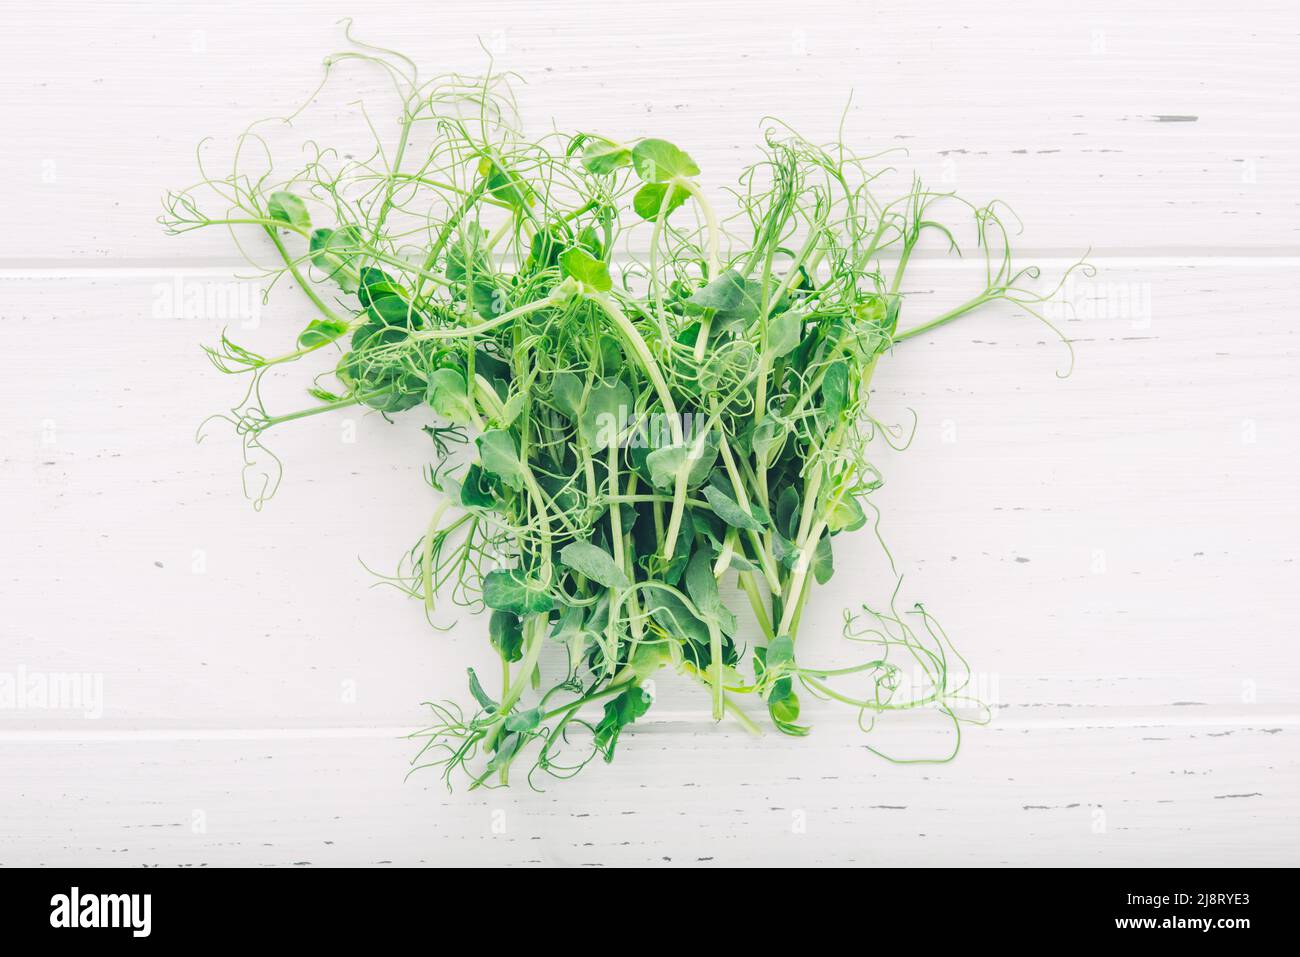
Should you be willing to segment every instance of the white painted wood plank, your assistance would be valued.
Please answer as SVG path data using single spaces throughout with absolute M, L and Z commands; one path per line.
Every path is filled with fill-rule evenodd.
M 633 728 L 613 765 L 593 766 L 574 779 L 537 794 L 526 789 L 450 794 L 429 777 L 400 778 L 408 743 L 384 740 L 317 740 L 0 744 L 7 772 L 0 780 L 5 818 L 23 825 L 0 829 L 0 865 L 422 865 L 644 865 L 851 864 L 881 867 L 944 865 L 1297 865 L 1300 781 L 1294 728 L 1263 723 L 1251 726 L 993 729 L 970 739 L 961 760 L 946 766 L 892 766 L 870 757 L 853 736 L 819 731 L 808 741 L 774 737 L 761 741 L 683 726 Z
M 1296 48 L 1300 11 L 1286 0 L 1141 6 L 1118 0 L 1098 4 L 806 3 L 763 10 L 751 2 L 573 3 L 486 2 L 450 14 L 394 2 L 278 4 L 241 0 L 214 8 L 157 2 L 71 4 L 71 15 L 39 17 L 0 40 L 0 100 L 9 119 L 0 171 L 9 187 L 0 263 L 232 262 L 233 250 L 222 234 L 169 240 L 155 225 L 161 193 L 195 179 L 194 146 L 206 135 L 225 145 L 252 120 L 293 110 L 316 86 L 323 56 L 343 45 L 337 18 L 356 13 L 361 37 L 404 48 L 431 73 L 452 69 L 478 72 L 487 64 L 479 39 L 493 51 L 499 68 L 516 70 L 528 81 L 518 92 L 529 129 L 601 127 L 615 136 L 661 135 L 678 141 L 700 159 L 709 188 L 721 188 L 754 156 L 763 117 L 776 114 L 817 139 L 832 136 L 851 92 L 849 139 L 862 150 L 907 147 L 899 167 L 983 201 L 997 196 L 1011 203 L 1029 226 L 1024 241 L 1036 250 L 1293 251 L 1300 247 L 1300 207 L 1291 187 L 1300 173 L 1300 61 Z M 361 142 L 337 142 L 342 106 L 363 95 L 381 123 L 392 112 L 377 74 L 354 68 L 299 122 L 300 135 L 359 150 Z
M 85 673 L 104 684 L 100 710 L 0 707 L 0 864 L 437 863 L 1299 864 L 1300 657 L 1294 650 L 1296 551 L 1300 536 L 1300 345 L 1294 319 L 1300 249 L 1300 10 L 1286 0 L 1180 4 L 803 3 L 483 3 L 451 12 L 399 3 L 232 3 L 213 6 L 116 2 L 46 4 L 0 38 L 5 230 L 0 232 L 0 309 L 6 364 L 0 395 L 0 677 Z M 194 143 L 293 107 L 318 81 L 320 57 L 343 44 L 336 18 L 358 11 L 361 36 L 407 49 L 431 70 L 482 68 L 476 37 L 529 82 L 518 90 L 527 123 L 668 136 L 692 150 L 715 191 L 733 179 L 771 113 L 819 139 L 833 134 L 850 90 L 849 140 L 866 148 L 907 147 L 899 169 L 977 198 L 1006 198 L 1025 219 L 1024 248 L 1063 258 L 1092 245 L 1104 271 L 1072 291 L 1080 315 L 1058 315 L 1079 352 L 1075 376 L 1059 382 L 1064 350 L 1041 328 L 999 310 L 904 345 L 876 375 L 876 416 L 919 425 L 906 453 L 881 452 L 883 529 L 906 577 L 904 603 L 922 598 L 968 656 L 994 716 L 950 766 L 895 767 L 870 756 L 847 713 L 810 706 L 817 730 L 805 741 L 711 726 L 696 690 L 665 676 L 652 712 L 620 744 L 619 761 L 547 790 L 447 795 L 430 776 L 401 783 L 423 697 L 463 697 L 464 667 L 486 662 L 482 623 L 466 615 L 445 635 L 430 632 L 414 604 L 369 583 L 354 556 L 385 569 L 415 540 L 433 503 L 419 476 L 425 452 L 413 425 L 355 416 L 355 443 L 337 420 L 314 420 L 277 438 L 289 468 L 282 495 L 257 515 L 238 497 L 236 448 L 226 436 L 194 448 L 193 427 L 234 394 L 194 347 L 228 323 L 258 347 L 288 342 L 306 314 L 285 288 L 259 309 L 246 282 L 223 313 L 187 318 L 165 304 L 160 286 L 212 293 L 231 280 L 232 247 L 223 235 L 165 238 L 153 223 L 162 189 L 192 180 Z M 809 608 L 801 654 L 834 657 L 842 606 L 884 597 L 890 583 L 875 545 L 862 534 L 837 552 L 838 575 Z M 955 303 L 966 267 L 920 258 L 909 280 L 905 325 Z M 385 113 L 376 76 L 350 70 L 294 133 L 335 136 L 354 97 Z M 885 727 L 885 741 L 913 755 L 937 743 L 924 714 Z M 298 403 L 298 378 L 275 385 L 276 403 Z
M 1076 706 L 1110 704 L 1125 708 L 1269 705 L 1300 711 L 1300 664 L 1285 636 L 1296 615 L 1298 348 L 1293 316 L 1294 268 L 1288 261 L 1196 265 L 1102 260 L 1098 279 L 1073 291 L 1082 315 L 1063 324 L 1079 351 L 1075 375 L 1059 381 L 1065 349 L 1033 321 L 997 309 L 901 346 L 876 375 L 875 414 L 885 422 L 919 422 L 910 450 L 881 450 L 883 531 L 906 577 L 902 605 L 923 599 L 966 653 L 994 703 L 1067 718 Z M 237 383 L 210 370 L 195 344 L 212 339 L 223 320 L 154 316 L 155 287 L 171 274 L 145 271 L 2 281 L 0 311 L 17 375 L 0 379 L 2 515 L 0 670 L 94 672 L 105 679 L 104 727 L 412 726 L 426 697 L 463 696 L 464 667 L 487 662 L 482 621 L 465 615 L 448 634 L 430 632 L 417 605 L 393 591 L 372 588 L 356 557 L 383 571 L 420 535 L 434 500 L 420 478 L 426 441 L 408 414 L 390 426 L 374 415 L 308 420 L 268 440 L 288 465 L 282 493 L 258 515 L 239 497 L 237 444 L 219 430 L 201 447 L 191 441 L 197 422 L 237 394 Z M 836 655 L 841 608 L 886 599 L 891 579 L 870 536 L 839 539 L 836 578 L 810 604 L 803 638 L 811 654 Z M 923 261 L 911 280 L 905 326 L 958 300 L 969 273 Z M 278 290 L 249 339 L 258 348 L 287 343 L 302 322 L 291 289 Z M 76 713 L 0 711 L 1 729 L 86 727 Z M 692 688 L 663 681 L 660 712 L 693 716 L 701 704 Z M 301 375 L 273 393 L 278 409 L 299 403 Z M 349 417 L 357 441 L 342 442 Z

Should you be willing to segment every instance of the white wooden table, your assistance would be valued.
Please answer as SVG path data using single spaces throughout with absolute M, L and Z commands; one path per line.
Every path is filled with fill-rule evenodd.
M 4 230 L 0 232 L 0 537 L 0 677 L 88 673 L 103 681 L 99 716 L 32 705 L 0 707 L 0 864 L 452 864 L 457 863 L 1300 864 L 1300 651 L 1298 647 L 1300 404 L 1300 201 L 1300 9 L 1287 0 L 1216 3 L 853 3 L 455 4 L 90 3 L 84 1 L 13 9 L 0 45 Z M 403 48 L 431 70 L 483 68 L 477 36 L 527 81 L 519 96 L 530 123 L 664 136 L 688 148 L 717 189 L 750 157 L 764 115 L 779 115 L 817 139 L 832 134 L 850 91 L 849 136 L 866 147 L 908 147 L 898 165 L 977 198 L 1003 197 L 1024 218 L 1023 259 L 1059 269 L 1090 245 L 1098 276 L 1074 289 L 1077 371 L 1058 381 L 1065 352 L 1039 325 L 997 309 L 902 346 L 876 376 L 877 416 L 920 420 L 911 449 L 883 455 L 885 532 L 906 575 L 907 600 L 924 598 L 972 662 L 995 716 L 948 766 L 893 766 L 870 756 L 848 713 L 826 713 L 805 741 L 711 726 L 697 693 L 664 677 L 655 709 L 622 742 L 617 761 L 545 790 L 447 794 L 433 777 L 402 781 L 423 699 L 462 694 L 464 667 L 486 661 L 482 622 L 467 618 L 446 635 L 428 631 L 416 606 L 370 584 L 356 557 L 385 568 L 418 536 L 429 507 L 412 430 L 357 416 L 352 443 L 336 420 L 306 422 L 276 446 L 290 465 L 281 495 L 257 515 L 240 498 L 233 440 L 193 445 L 194 426 L 232 395 L 198 350 L 226 322 L 162 306 L 168 286 L 233 281 L 240 264 L 221 234 L 166 238 L 154 223 L 162 190 L 192 181 L 195 142 L 293 107 L 312 87 L 349 11 L 363 37 Z M 834 646 L 841 607 L 879 596 L 877 549 L 862 534 L 804 626 L 811 643 Z M 925 258 L 908 283 L 914 317 L 961 296 L 963 269 Z M 260 334 L 290 336 L 303 307 L 279 292 L 263 310 Z M 931 732 L 923 716 L 894 728 L 895 740 L 926 746 Z

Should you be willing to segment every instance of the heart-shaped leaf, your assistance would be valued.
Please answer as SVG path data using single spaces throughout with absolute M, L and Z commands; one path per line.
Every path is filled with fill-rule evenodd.
M 824 585 L 832 578 L 834 571 L 833 555 L 831 539 L 829 533 L 824 535 L 819 539 L 811 560 L 811 568 L 818 584 Z
M 607 292 L 613 287 L 607 264 L 593 257 L 586 249 L 576 247 L 567 250 L 559 256 L 559 261 L 563 273 L 574 278 L 587 287 L 598 292 Z
M 828 528 L 833 532 L 846 531 L 854 531 L 866 524 L 866 518 L 861 506 L 852 494 L 845 493 L 831 508 L 827 514 L 826 519 Z
M 336 229 L 322 228 L 314 230 L 309 241 L 309 258 L 313 266 L 321 270 L 348 292 L 356 290 L 357 286 L 352 270 L 364 245 L 360 231 L 354 226 L 349 225 Z
M 594 738 L 596 746 L 603 752 L 605 761 L 609 762 L 613 760 L 617 740 L 623 728 L 632 723 L 648 711 L 653 701 L 649 693 L 639 687 L 633 687 L 623 692 L 606 704 L 603 718 L 596 726 Z
M 684 468 L 687 472 L 687 488 L 695 488 L 706 479 L 713 468 L 718 456 L 718 446 L 716 438 L 710 432 L 698 450 L 694 442 L 681 446 L 671 445 L 656 449 L 648 453 L 645 463 L 652 484 L 655 488 L 666 490 L 674 487 L 678 476 Z
M 700 173 L 699 168 L 688 154 L 670 142 L 660 139 L 646 139 L 638 143 L 632 150 L 632 161 L 638 176 L 646 183 L 664 183 L 676 177 L 693 177 Z
M 310 215 L 303 199 L 289 192 L 279 191 L 271 194 L 268 204 L 268 212 L 271 218 L 283 222 L 303 231 L 311 228 Z
M 828 367 L 822 384 L 823 408 L 833 423 L 845 409 L 848 395 L 848 366 L 843 360 L 837 360 Z
M 570 372 L 560 372 L 554 378 L 552 384 L 554 403 L 557 409 L 573 420 L 577 420 L 583 404 L 584 385 L 581 379 L 576 375 Z
M 508 611 L 520 616 L 550 611 L 555 605 L 549 593 L 536 580 L 529 577 L 519 568 L 494 570 L 486 575 L 483 582 L 483 601 L 490 608 Z
M 505 430 L 486 430 L 477 440 L 480 458 L 484 469 L 501 479 L 507 486 L 520 491 L 524 486 L 525 474 L 513 436 Z
M 727 310 L 736 308 L 741 302 L 745 287 L 745 280 L 736 269 L 728 269 L 707 284 L 694 292 L 687 301 L 691 304 L 702 309 Z
M 426 401 L 438 415 L 455 424 L 464 425 L 471 421 L 471 403 L 464 374 L 458 368 L 446 367 L 436 370 L 430 375 L 426 392 Z
M 665 218 L 684 203 L 689 195 L 681 186 L 659 183 L 647 183 L 638 189 L 633 198 L 633 210 L 646 221 L 656 221 L 662 209 Z M 668 199 L 665 207 L 665 195 Z
M 348 331 L 349 327 L 348 322 L 323 319 L 311 321 L 305 329 L 299 334 L 298 341 L 299 348 L 312 348 L 337 339 Z
M 590 137 L 582 154 L 582 164 L 589 171 L 598 175 L 607 175 L 629 165 L 632 160 L 632 153 L 625 145 L 598 137 Z
M 584 438 L 593 449 L 606 449 L 618 442 L 621 434 L 627 427 L 633 416 L 633 397 L 627 386 L 619 380 L 597 380 L 589 390 L 584 408 L 579 419 L 579 428 Z
M 794 661 L 794 646 L 793 641 L 789 636 L 783 635 L 773 639 L 767 647 L 765 657 L 765 669 L 770 672 L 780 670 L 792 665 Z
M 767 351 L 772 359 L 779 358 L 794 350 L 799 344 L 802 338 L 804 315 L 790 311 L 779 313 L 768 325 Z
M 519 617 L 512 612 L 501 610 L 493 610 L 489 620 L 489 636 L 491 644 L 506 661 L 516 662 L 522 659 L 522 625 Z

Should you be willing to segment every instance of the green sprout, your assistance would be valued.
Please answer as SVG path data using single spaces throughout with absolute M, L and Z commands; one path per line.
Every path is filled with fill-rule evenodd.
M 310 145 L 293 173 L 276 172 L 257 124 L 240 138 L 232 172 L 167 195 L 162 223 L 173 234 L 212 226 L 229 230 L 251 262 L 270 253 L 269 282 L 287 277 L 308 298 L 316 314 L 279 356 L 258 355 L 224 336 L 207 352 L 219 370 L 249 377 L 244 399 L 225 417 L 245 442 L 245 491 L 259 508 L 280 484 L 281 464 L 262 444 L 265 432 L 297 419 L 362 406 L 388 417 L 415 409 L 430 440 L 432 502 L 416 543 L 386 582 L 422 602 L 432 624 L 441 602 L 488 612 L 488 636 L 501 670 L 495 681 L 468 671 L 470 707 L 434 702 L 414 765 L 487 787 L 508 784 L 512 769 L 568 778 L 597 756 L 612 760 L 621 732 L 652 707 L 645 681 L 665 667 L 700 685 L 716 720 L 731 719 L 757 734 L 756 709 L 784 734 L 803 735 L 801 695 L 839 702 L 857 711 L 863 730 L 894 710 L 934 709 L 957 730 L 941 761 L 955 755 L 962 723 L 988 715 L 968 696 L 965 663 L 923 606 L 897 612 L 897 572 L 887 607 L 846 614 L 844 637 L 868 648 L 867 660 L 849 667 L 821 668 L 799 649 L 799 627 L 812 587 L 832 578 L 837 536 L 880 521 L 870 496 L 884 481 L 870 459 L 874 442 L 893 439 L 868 409 L 876 364 L 908 339 L 1002 300 L 1047 323 L 1038 307 L 1054 294 L 1029 290 L 1038 270 L 1013 268 L 1001 205 L 977 206 L 919 183 L 890 200 L 878 195 L 878 158 L 811 142 L 782 124 L 768 126 L 758 162 L 741 174 L 728 215 L 713 206 L 689 153 L 662 139 L 556 132 L 530 139 L 521 131 L 507 75 L 420 77 L 412 60 L 358 43 L 326 61 L 326 80 L 345 62 L 383 71 L 401 100 L 394 148 L 366 114 L 377 142 L 368 156 Z M 960 253 L 942 210 L 973 222 L 986 282 L 963 305 L 900 330 L 904 275 L 914 251 L 928 235 Z M 268 371 L 318 353 L 337 361 L 307 389 L 314 405 L 274 416 L 264 408 L 260 386 Z M 559 681 L 543 682 L 539 662 L 547 645 L 563 649 L 568 664 Z M 741 599 L 759 638 L 750 648 L 719 583 Z M 904 666 L 924 676 L 919 691 L 906 688 Z

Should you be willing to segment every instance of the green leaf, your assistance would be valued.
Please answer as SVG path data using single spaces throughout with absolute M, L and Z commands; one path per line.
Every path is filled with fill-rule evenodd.
M 534 730 L 540 724 L 543 713 L 539 706 L 525 711 L 514 712 L 507 717 L 504 723 L 504 730 L 509 733 L 525 734 Z
M 828 367 L 822 383 L 823 408 L 832 421 L 836 420 L 846 407 L 848 391 L 848 365 L 842 360 L 837 360 Z
M 703 494 L 717 516 L 729 525 L 743 530 L 756 531 L 761 530 L 762 525 L 750 512 L 743 508 L 734 500 L 714 485 L 706 485 L 703 490 Z
M 769 700 L 768 705 L 769 713 L 779 730 L 787 734 L 798 736 L 803 736 L 809 733 L 809 728 L 792 723 L 798 719 L 800 712 L 800 705 L 798 697 L 794 690 L 790 691 L 775 701 Z
M 855 496 L 850 493 L 845 493 L 828 512 L 826 517 L 828 529 L 833 532 L 846 531 L 854 531 L 866 524 L 866 517 Z
M 687 302 L 702 309 L 725 310 L 736 309 L 743 299 L 745 281 L 736 269 L 728 269 L 704 286 L 697 290 L 688 298 Z
M 430 375 L 426 391 L 426 401 L 436 414 L 455 424 L 466 425 L 472 420 L 471 411 L 472 407 L 464 374 L 457 368 L 445 367 L 436 370 Z
M 354 291 L 357 287 L 351 269 L 364 246 L 361 234 L 357 227 L 349 225 L 336 229 L 322 228 L 314 230 L 309 241 L 309 258 L 313 266 L 323 271 L 346 291 Z
M 522 490 L 525 480 L 525 472 L 513 437 L 508 431 L 494 429 L 486 431 L 476 439 L 483 468 L 498 477 L 510 487 L 517 491 Z
M 825 585 L 831 578 L 834 572 L 833 556 L 831 539 L 829 534 L 824 534 L 819 540 L 815 548 L 811 561 L 811 566 L 816 582 L 821 585 Z
M 701 613 L 716 620 L 723 631 L 733 635 L 737 626 L 735 615 L 722 601 L 712 567 L 712 559 L 708 551 L 698 551 L 692 557 L 685 573 L 685 582 L 688 595 Z
M 344 321 L 323 319 L 311 321 L 298 336 L 298 344 L 299 348 L 311 348 L 337 339 L 348 331 L 350 325 Z
M 729 270 L 704 289 L 706 290 L 718 283 L 717 298 L 711 295 L 705 298 L 721 303 L 715 307 L 716 312 L 712 327 L 716 333 L 737 325 L 747 327 L 757 319 L 761 311 L 763 290 L 762 283 L 756 280 L 744 279 L 733 270 Z M 774 310 L 779 303 L 769 307 Z M 691 302 L 697 306 L 692 296 Z M 730 290 L 726 285 L 729 281 Z
M 888 305 L 885 324 L 886 331 L 891 335 L 895 332 L 897 325 L 901 309 L 902 297 L 896 294 L 890 297 Z
M 410 292 L 399 283 L 382 270 L 375 267 L 367 266 L 361 268 L 359 274 L 358 298 L 363 306 L 369 306 L 374 300 L 386 296 L 395 296 L 405 301 L 410 299 Z
M 491 644 L 506 661 L 517 662 L 522 658 L 522 622 L 516 614 L 499 609 L 493 611 L 489 620 L 489 636 Z
M 692 458 L 694 443 L 682 446 L 666 446 L 649 452 L 645 460 L 651 483 L 657 488 L 663 490 L 672 489 L 682 468 L 688 469 L 687 488 L 695 488 L 708 477 L 718 457 L 718 445 L 711 432 L 699 452 Z
M 271 194 L 268 204 L 268 211 L 271 218 L 305 231 L 311 228 L 310 215 L 303 200 L 294 194 L 282 190 Z
M 383 412 L 400 412 L 418 405 L 423 399 L 426 383 L 418 374 L 411 372 L 404 372 L 394 376 L 377 378 L 372 385 L 380 391 L 362 397 L 367 406 Z
M 664 183 L 676 177 L 692 177 L 699 174 L 700 170 L 690 156 L 670 142 L 660 139 L 646 139 L 638 143 L 632 150 L 632 161 L 638 176 L 646 183 Z
M 580 229 L 576 238 L 580 247 L 584 248 L 594 256 L 599 259 L 603 257 L 603 244 L 602 237 L 593 226 L 588 225 Z
M 638 189 L 633 198 L 633 210 L 646 221 L 657 221 L 661 208 L 664 209 L 665 218 L 678 208 L 682 206 L 690 194 L 680 186 L 657 183 L 647 183 Z M 664 208 L 664 197 L 669 190 L 667 206 Z
M 708 626 L 691 612 L 676 593 L 662 588 L 652 588 L 645 592 L 644 607 L 659 624 L 674 638 L 690 640 L 701 646 L 707 647 L 710 638 Z
M 466 298 L 475 313 L 485 319 L 491 319 L 509 310 L 509 301 L 506 292 L 495 285 L 487 278 L 480 278 L 469 283 L 466 290 Z
M 779 358 L 794 350 L 800 343 L 802 336 L 804 316 L 787 310 L 775 317 L 768 325 L 768 352 L 772 359 Z
M 449 279 L 461 283 L 473 275 L 488 272 L 486 258 L 481 248 L 487 237 L 486 230 L 476 224 L 469 224 L 448 250 L 446 258 L 446 273 Z
M 606 704 L 603 718 L 596 726 L 594 738 L 596 746 L 603 752 L 606 763 L 613 760 L 616 743 L 622 730 L 648 711 L 653 701 L 650 695 L 641 687 L 633 687 L 623 692 Z
M 579 428 L 584 438 L 593 449 L 606 449 L 618 442 L 620 436 L 633 416 L 633 397 L 627 386 L 619 380 L 598 380 L 589 391 L 585 407 L 579 419 Z
M 499 425 L 503 428 L 509 428 L 520 415 L 528 401 L 528 396 L 522 393 L 514 393 L 504 405 L 499 415 Z
M 474 353 L 474 365 L 476 375 L 481 375 L 493 385 L 499 397 L 504 401 L 508 392 L 512 376 L 511 365 L 495 354 L 480 346 Z
M 671 655 L 668 643 L 660 641 L 653 642 L 647 641 L 639 642 L 628 663 L 638 678 L 642 680 L 648 677 L 671 661 Z
M 772 539 L 772 550 L 774 556 L 780 564 L 787 568 L 792 568 L 799 552 L 794 543 L 779 532 L 775 532 Z
M 519 450 L 515 446 L 515 437 L 503 429 L 488 429 L 477 439 L 478 455 L 484 468 L 517 492 L 524 488 L 524 463 L 519 460 Z
M 460 502 L 467 507 L 490 508 L 497 506 L 497 499 L 495 493 L 498 484 L 496 479 L 490 475 L 479 465 L 475 463 L 470 465 L 467 470 L 465 480 L 461 485 Z
M 490 713 L 495 713 L 498 709 L 498 704 L 484 690 L 473 668 L 467 668 L 469 688 L 472 695 L 484 710 Z
M 782 490 L 778 498 L 775 513 L 776 522 L 775 526 L 777 530 L 787 537 L 792 538 L 796 537 L 800 516 L 801 497 L 797 488 L 792 484 L 788 484 Z
M 558 264 L 558 256 L 568 244 L 567 237 L 557 224 L 534 233 L 529 243 L 530 256 L 537 268 L 547 268 Z
M 551 638 L 555 641 L 566 646 L 571 670 L 575 669 L 596 637 L 592 632 L 586 618 L 586 608 L 571 605 L 564 608 L 552 629 Z
M 510 206 L 521 208 L 532 204 L 532 190 L 515 172 L 506 170 L 494 157 L 484 155 L 480 160 L 478 167 L 480 175 L 484 177 L 487 191 L 493 198 Z
M 506 734 L 499 738 L 496 745 L 496 751 L 486 765 L 486 772 L 490 773 L 502 770 L 507 767 L 524 740 L 524 734 L 516 732 Z
M 559 260 L 563 273 L 574 278 L 586 286 L 598 292 L 607 292 L 613 287 L 607 264 L 595 258 L 586 249 L 574 247 L 561 254 Z
M 415 328 L 422 324 L 422 318 L 408 302 L 396 296 L 385 295 L 372 300 L 367 310 L 372 322 L 384 327 L 393 327 L 406 329 Z
M 665 490 L 673 488 L 677 477 L 685 463 L 690 449 L 685 446 L 667 446 L 650 452 L 646 458 L 646 466 L 649 471 L 652 484 L 658 489 Z
M 583 403 L 584 385 L 582 380 L 576 375 L 570 372 L 560 372 L 553 379 L 552 388 L 555 407 L 572 419 L 577 420 Z
M 653 521 L 645 521 L 638 524 L 644 538 L 642 553 L 650 563 L 646 566 L 651 578 L 660 577 L 667 583 L 675 586 L 684 572 L 694 547 L 695 529 L 694 509 L 686 508 L 683 513 L 677 537 L 673 543 L 674 556 L 667 568 L 660 568 L 662 561 L 661 554 L 666 543 L 666 536 L 663 531 L 656 533 Z
M 562 563 L 601 585 L 608 588 L 626 588 L 631 585 L 627 577 L 618 567 L 609 553 L 602 549 L 587 542 L 574 542 L 562 549 L 560 555 Z
M 761 464 L 770 465 L 771 459 L 769 453 L 780 445 L 785 437 L 785 427 L 780 424 L 769 414 L 761 420 L 750 438 L 750 446 Z
M 608 175 L 620 168 L 628 166 L 632 161 L 632 153 L 626 146 L 607 139 L 592 137 L 588 141 L 582 156 L 582 164 L 589 171 L 598 175 Z
M 483 601 L 489 608 L 512 612 L 520 616 L 550 611 L 554 606 L 553 599 L 537 580 L 528 577 L 520 568 L 495 570 L 485 575 L 483 583 Z
M 766 648 L 765 659 L 765 670 L 774 671 L 783 669 L 787 666 L 792 666 L 794 662 L 794 648 L 793 639 L 786 634 L 773 639 Z

